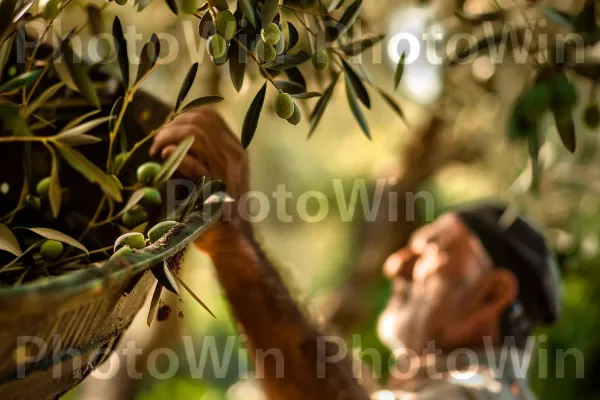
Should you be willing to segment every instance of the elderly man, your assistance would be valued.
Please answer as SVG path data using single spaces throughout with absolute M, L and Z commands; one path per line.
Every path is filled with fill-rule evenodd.
M 371 399 L 527 399 L 532 397 L 526 385 L 525 371 L 512 364 L 522 359 L 532 327 L 539 323 L 552 323 L 558 315 L 558 278 L 551 254 L 542 235 L 525 220 L 506 211 L 504 205 L 482 204 L 448 213 L 414 233 L 408 245 L 389 257 L 384 266 L 384 274 L 392 281 L 393 289 L 388 307 L 381 317 L 379 327 L 381 337 L 400 357 L 388 390 L 371 394 Z M 353 376 L 349 357 L 338 357 L 339 349 L 331 341 L 326 342 L 305 318 L 286 290 L 276 270 L 254 239 L 250 224 L 234 212 L 232 221 L 219 223 L 197 245 L 212 257 L 221 283 L 247 341 L 268 398 L 284 400 L 324 399 L 368 399 L 368 395 Z M 225 180 L 233 197 L 237 198 L 248 189 L 248 165 L 246 155 L 238 140 L 217 113 L 211 110 L 196 110 L 181 115 L 158 134 L 150 151 L 153 156 L 167 157 L 180 141 L 191 134 L 197 138 L 181 166 L 182 174 L 194 181 L 205 175 Z M 284 365 L 280 366 L 275 357 L 264 357 L 265 352 L 276 348 L 283 355 Z M 518 350 L 516 359 L 507 354 L 503 366 L 499 360 L 509 344 Z

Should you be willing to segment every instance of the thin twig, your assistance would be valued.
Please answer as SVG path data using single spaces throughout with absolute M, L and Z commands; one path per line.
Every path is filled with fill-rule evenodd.
M 204 302 L 183 282 L 175 273 L 172 274 L 178 282 L 206 311 L 212 316 L 216 319 L 218 319 L 217 318 Z
M 79 254 L 79 255 L 67 258 L 61 260 L 48 265 L 49 269 L 55 266 L 65 264 L 65 263 L 77 260 L 88 257 L 91 255 L 100 253 L 108 251 L 114 248 L 112 247 L 114 246 L 109 246 L 102 248 L 91 251 L 88 253 Z
M 240 47 L 246 51 L 248 55 L 252 58 L 257 65 L 266 76 L 267 80 L 278 90 L 281 91 L 280 87 L 278 85 L 273 78 L 269 73 L 264 66 L 262 66 L 260 62 L 254 53 L 252 52 L 242 43 L 235 37 L 233 37 L 233 39 Z

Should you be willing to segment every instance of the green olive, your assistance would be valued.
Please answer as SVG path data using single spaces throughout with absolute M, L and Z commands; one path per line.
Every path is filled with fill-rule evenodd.
M 279 40 L 282 35 L 280 30 L 278 26 L 274 23 L 272 23 L 266 28 L 268 29 L 262 29 L 261 32 L 261 37 L 263 41 L 267 44 L 272 46 L 276 44 Z
M 122 222 L 127 228 L 132 229 L 142 224 L 148 220 L 148 215 L 144 208 L 140 205 L 136 205 L 130 210 L 125 213 L 122 217 Z
M 281 92 L 275 96 L 274 103 L 274 107 L 277 115 L 281 118 L 286 120 L 291 117 L 294 113 L 294 103 L 290 95 L 286 93 Z
M 43 197 L 47 196 L 48 195 L 51 178 L 50 177 L 46 177 L 39 181 L 36 187 L 36 192 L 38 196 Z
M 267 62 L 271 62 L 275 60 L 277 53 L 275 47 L 267 44 L 263 40 L 258 40 L 256 47 L 256 51 L 258 56 L 262 61 Z
M 311 61 L 316 70 L 323 70 L 328 67 L 329 61 L 329 56 L 326 50 L 318 50 L 314 52 L 311 58 Z
M 151 229 L 150 229 L 148 233 L 148 238 L 152 244 L 160 239 L 176 225 L 179 223 L 175 221 L 165 221 L 158 224 Z
M 46 240 L 42 245 L 40 251 L 40 255 L 44 261 L 54 261 L 58 259 L 61 255 L 63 251 L 63 245 L 61 242 L 54 240 Z
M 232 39 L 237 29 L 237 23 L 235 18 L 233 14 L 228 10 L 223 10 L 218 13 L 216 17 L 215 25 L 217 32 L 227 40 Z
M 283 54 L 283 53 L 285 49 L 285 40 L 282 34 L 278 42 L 275 44 L 276 54 L 279 55 Z
M 291 117 L 287 119 L 288 122 L 293 125 L 298 125 L 300 122 L 302 118 L 301 111 L 299 107 L 294 103 L 294 109 L 293 113 Z
M 146 244 L 144 236 L 142 233 L 132 232 L 120 236 L 115 242 L 114 247 L 115 250 L 123 246 L 125 246 L 136 249 L 142 249 L 146 247 Z
M 219 34 L 215 34 L 208 39 L 206 44 L 208 52 L 213 58 L 218 59 L 226 55 L 227 49 L 227 43 L 224 37 Z
M 61 5 L 61 2 L 53 1 L 48 1 L 44 7 L 43 12 L 43 17 L 47 20 L 51 20 L 55 18 L 59 13 Z
M 110 257 L 110 261 L 111 260 L 115 258 L 124 257 L 132 254 L 133 252 L 133 250 L 129 247 L 125 246 L 120 248 Z
M 124 164 L 126 153 L 123 152 L 116 155 L 113 161 L 113 170 L 115 173 L 120 171 Z
M 161 164 L 154 162 L 146 162 L 138 167 L 137 172 L 137 178 L 140 183 L 144 185 L 150 184 L 161 169 L 162 168 Z
M 24 206 L 27 208 L 35 210 L 40 210 L 41 206 L 41 202 L 40 198 L 34 195 L 29 194 L 25 196 L 24 201 Z
M 142 189 L 144 193 L 144 195 L 141 201 L 145 204 L 148 205 L 153 206 L 157 206 L 162 204 L 162 199 L 161 194 L 159 190 L 153 187 L 146 187 Z

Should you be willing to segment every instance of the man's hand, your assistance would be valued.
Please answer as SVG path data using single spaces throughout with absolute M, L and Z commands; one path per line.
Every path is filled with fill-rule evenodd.
M 248 189 L 248 160 L 245 152 L 240 142 L 219 114 L 211 108 L 201 108 L 188 111 L 178 116 L 158 133 L 150 149 L 150 156 L 160 155 L 165 160 L 181 141 L 190 136 L 194 136 L 195 140 L 189 152 L 182 161 L 179 171 L 187 178 L 197 183 L 203 176 L 226 181 L 228 193 L 236 200 L 231 211 L 232 223 L 221 224 L 208 235 L 203 236 L 197 245 L 210 254 L 212 249 L 223 240 L 240 236 L 242 229 L 242 222 L 237 214 L 237 201 Z

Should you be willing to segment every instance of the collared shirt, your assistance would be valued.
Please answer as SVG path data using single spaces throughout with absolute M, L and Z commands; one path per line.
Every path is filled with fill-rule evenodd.
M 370 400 L 432 400 L 436 399 L 445 400 L 536 400 L 527 385 L 527 365 L 523 351 L 512 349 L 498 349 L 476 353 L 474 352 L 457 355 L 431 356 L 419 366 L 409 379 L 405 379 L 396 376 L 397 388 L 375 392 Z

